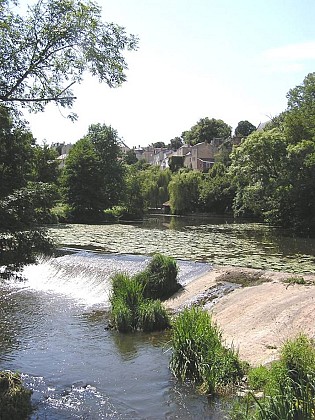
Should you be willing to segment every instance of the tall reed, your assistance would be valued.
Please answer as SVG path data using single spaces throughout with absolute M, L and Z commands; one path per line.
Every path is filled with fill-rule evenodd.
M 221 388 L 234 384 L 243 374 L 243 368 L 238 356 L 234 351 L 223 346 L 221 332 L 208 313 L 198 308 L 184 309 L 174 322 L 172 330 L 172 344 L 173 352 L 170 363 L 170 368 L 173 374 L 183 381 L 189 379 L 196 383 L 204 392 L 211 393 L 219 392 Z

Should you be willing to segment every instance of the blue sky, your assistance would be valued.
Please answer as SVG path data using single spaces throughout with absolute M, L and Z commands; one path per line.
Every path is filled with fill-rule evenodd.
M 283 111 L 287 105 L 286 95 L 289 89 L 301 83 L 308 73 L 315 71 L 315 0 L 108 0 L 97 2 L 102 6 L 104 20 L 114 22 L 126 27 L 127 32 L 138 35 L 140 39 L 138 51 L 125 54 L 128 62 L 127 82 L 117 89 L 110 89 L 89 76 L 74 91 L 78 98 L 73 109 L 79 116 L 79 120 L 73 123 L 62 116 L 60 110 L 51 104 L 43 114 L 27 114 L 31 129 L 38 141 L 73 143 L 86 134 L 89 125 L 93 123 L 104 123 L 113 127 L 129 146 L 142 146 L 158 141 L 167 142 L 192 126 L 201 118 L 205 117 L 222 119 L 234 128 L 240 120 L 248 120 L 255 125 Z

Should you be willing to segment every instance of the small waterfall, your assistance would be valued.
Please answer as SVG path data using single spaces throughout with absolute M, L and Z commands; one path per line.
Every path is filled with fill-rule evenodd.
M 90 251 L 77 251 L 59 257 L 43 260 L 37 265 L 30 265 L 25 267 L 23 271 L 23 275 L 27 281 L 20 284 L 20 287 L 40 291 L 68 296 L 88 306 L 99 305 L 109 307 L 110 281 L 110 277 L 117 272 L 123 272 L 133 275 L 142 270 L 146 267 L 151 257 L 134 255 L 106 254 L 95 253 Z M 179 281 L 183 286 L 195 278 L 210 270 L 211 266 L 208 264 L 183 261 L 178 261 L 179 269 Z

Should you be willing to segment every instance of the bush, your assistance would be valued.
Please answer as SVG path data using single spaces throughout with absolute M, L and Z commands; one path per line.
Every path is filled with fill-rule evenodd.
M 144 272 L 139 275 L 138 278 L 144 284 L 144 296 L 153 299 L 165 299 L 169 297 L 181 287 L 177 280 L 178 268 L 175 258 L 170 257 L 159 254 L 155 254 Z
M 186 309 L 178 316 L 173 325 L 172 334 L 172 342 L 173 352 L 170 363 L 170 368 L 173 374 L 182 380 L 191 379 L 206 392 L 211 393 L 219 392 L 220 388 L 233 384 L 243 375 L 243 369 L 236 353 L 231 349 L 225 348 L 222 343 L 222 335 L 218 327 L 213 323 L 209 314 L 202 310 L 194 307 L 190 309 Z
M 0 372 L 0 416 L 1 420 L 19 420 L 26 419 L 31 412 L 31 397 L 32 391 L 29 390 L 23 387 L 20 374 L 7 371 L 5 372 Z
M 265 366 L 261 366 L 250 369 L 248 373 L 248 384 L 250 388 L 250 389 L 257 390 L 263 390 L 266 386 L 270 378 L 270 373 L 269 369 Z
M 285 343 L 280 354 L 280 360 L 274 363 L 270 369 L 261 367 L 256 369 L 252 369 L 249 374 L 249 384 L 253 389 L 255 382 L 264 392 L 264 397 L 259 400 L 251 392 L 243 401 L 243 405 L 240 401 L 233 408 L 233 418 L 243 420 L 253 419 L 270 420 L 286 419 L 287 420 L 314 420 L 315 416 L 315 346 L 313 341 L 309 339 L 304 335 L 301 335 L 296 338 Z M 250 412 L 246 409 L 251 406 Z

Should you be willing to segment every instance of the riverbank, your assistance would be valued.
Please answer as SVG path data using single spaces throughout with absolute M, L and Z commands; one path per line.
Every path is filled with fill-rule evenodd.
M 240 357 L 253 365 L 266 364 L 276 359 L 280 348 L 287 339 L 292 338 L 302 332 L 315 339 L 315 274 L 303 275 L 265 270 L 259 270 L 228 266 L 214 266 L 212 271 L 190 283 L 164 303 L 170 311 L 175 312 L 185 307 L 198 302 L 206 303 L 206 307 L 211 313 L 223 332 L 223 336 L 228 345 L 232 345 L 239 350 Z M 217 284 L 228 282 L 245 283 L 247 287 L 240 287 L 221 297 Z M 307 284 L 291 284 L 285 282 L 293 278 L 303 278 Z M 215 298 L 211 305 L 207 304 L 207 297 L 214 290 Z

